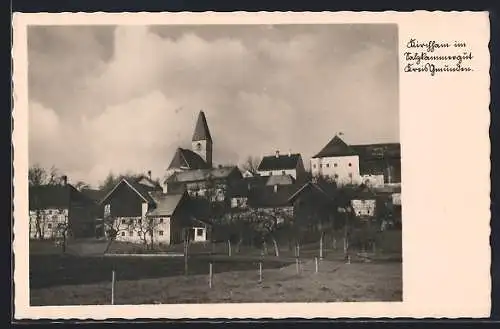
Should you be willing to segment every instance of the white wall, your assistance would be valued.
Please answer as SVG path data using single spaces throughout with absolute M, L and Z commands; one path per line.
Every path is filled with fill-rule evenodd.
M 283 175 L 283 171 L 285 175 L 291 175 L 295 180 L 297 176 L 297 174 L 296 169 L 285 169 L 287 170 L 282 170 L 260 171 L 257 172 L 261 175 L 259 176 L 281 175 Z
M 317 176 L 321 175 L 335 179 L 339 185 L 354 183 L 352 184 L 360 184 L 361 180 L 359 168 L 359 158 L 356 154 L 352 156 L 331 157 L 321 158 L 315 158 L 311 159 L 311 171 L 313 176 Z
M 120 217 L 115 219 L 114 227 L 118 230 L 118 233 L 116 239 L 118 241 L 136 243 L 143 243 L 142 235 L 140 225 L 138 221 L 144 219 L 139 217 Z M 154 228 L 153 239 L 155 244 L 160 243 L 168 245 L 171 241 L 170 222 L 170 217 L 161 217 L 159 218 L 154 218 L 155 223 Z M 151 241 L 148 235 L 148 243 Z
M 375 200 L 352 200 L 351 202 L 354 212 L 356 216 L 374 216 L 375 214 L 375 208 L 376 204 Z
M 57 225 L 60 224 L 67 223 L 68 217 L 68 209 L 44 209 L 39 211 L 40 225 L 42 236 L 41 238 L 54 238 L 58 236 Z M 30 224 L 30 230 L 29 235 L 32 239 L 41 237 L 36 237 L 36 228 L 37 212 L 33 210 L 29 210 Z
M 207 239 L 207 232 L 206 228 L 202 227 L 193 227 L 194 231 L 195 229 L 194 236 L 194 242 L 205 242 Z M 197 235 L 200 234 L 202 235 Z
M 192 151 L 196 153 L 204 160 L 208 163 L 212 161 L 210 152 L 211 153 L 210 146 L 206 145 L 208 144 L 206 140 L 202 140 L 198 141 L 193 141 L 192 144 Z M 198 144 L 200 145 L 200 149 L 198 149 Z

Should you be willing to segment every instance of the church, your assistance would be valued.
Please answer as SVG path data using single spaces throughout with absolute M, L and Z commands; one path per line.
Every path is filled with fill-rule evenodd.
M 242 175 L 237 166 L 213 166 L 213 141 L 204 111 L 199 111 L 198 118 L 194 130 L 191 149 L 177 148 L 168 168 L 162 185 L 164 193 L 179 193 L 185 191 L 192 197 L 199 197 L 209 199 L 212 201 L 224 202 L 227 198 L 227 187 L 232 182 L 242 179 Z

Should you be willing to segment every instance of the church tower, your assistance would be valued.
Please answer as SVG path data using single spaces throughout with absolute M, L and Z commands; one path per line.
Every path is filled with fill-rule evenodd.
M 192 150 L 205 160 L 209 167 L 212 167 L 212 155 L 213 143 L 204 112 L 200 110 L 195 128 L 192 140 Z

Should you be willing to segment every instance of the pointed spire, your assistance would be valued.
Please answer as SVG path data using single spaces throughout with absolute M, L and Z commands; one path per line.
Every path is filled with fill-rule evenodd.
M 196 141 L 205 140 L 212 142 L 211 134 L 210 133 L 205 115 L 203 111 L 200 111 L 195 128 L 193 136 L 192 141 Z

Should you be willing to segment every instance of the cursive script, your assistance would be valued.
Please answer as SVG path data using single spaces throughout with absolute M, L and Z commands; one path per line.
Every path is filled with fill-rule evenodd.
M 469 72 L 473 71 L 471 64 L 474 57 L 471 50 L 468 49 L 466 42 L 460 41 L 438 41 L 434 40 L 426 41 L 422 41 L 412 38 L 406 43 L 406 48 L 403 54 L 403 60 L 405 61 L 404 72 L 409 73 L 427 73 L 434 77 L 438 73 L 461 72 Z

